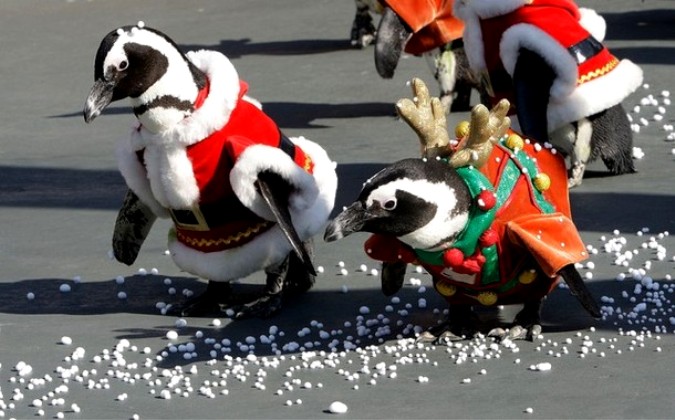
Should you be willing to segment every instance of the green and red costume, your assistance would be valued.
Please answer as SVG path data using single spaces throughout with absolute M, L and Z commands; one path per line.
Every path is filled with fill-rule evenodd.
M 432 276 L 435 288 L 452 304 L 474 304 L 478 302 L 484 305 L 521 303 L 531 299 L 540 299 L 549 293 L 558 281 L 557 272 L 564 266 L 582 261 L 588 257 L 583 243 L 571 219 L 565 164 L 562 157 L 554 151 L 526 141 L 522 149 L 507 147 L 503 138 L 494 148 L 488 162 L 479 170 L 472 167 L 458 168 L 458 172 L 465 181 L 474 200 L 467 225 L 458 238 L 448 248 L 431 252 L 412 248 L 392 236 L 374 234 L 365 242 L 365 251 L 371 258 L 385 262 L 402 261 L 423 266 Z

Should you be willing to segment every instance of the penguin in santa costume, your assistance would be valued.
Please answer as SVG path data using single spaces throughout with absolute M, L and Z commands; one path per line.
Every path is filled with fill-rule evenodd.
M 510 101 L 517 119 L 514 123 L 524 135 L 543 141 L 549 140 L 570 157 L 569 180 L 571 186 L 581 183 L 586 164 L 600 157 L 612 174 L 634 173 L 632 154 L 632 134 L 629 121 L 621 103 L 641 85 L 643 77 L 641 69 L 629 60 L 616 58 L 602 43 L 606 28 L 605 20 L 591 9 L 579 8 L 572 0 L 460 0 L 454 4 L 454 14 L 465 22 L 464 39 L 469 65 L 483 78 L 485 87 L 493 98 L 493 104 L 504 98 Z
M 85 122 L 91 122 L 111 102 L 128 98 L 137 118 L 129 137 L 120 143 L 117 153 L 119 168 L 129 189 L 118 215 L 113 236 L 113 251 L 116 259 L 127 264 L 133 263 L 156 217 L 171 218 L 173 222 L 168 245 L 172 258 L 180 269 L 209 281 L 206 292 L 172 311 L 185 317 L 217 313 L 225 307 L 237 307 L 237 316 L 269 316 L 279 310 L 284 297 L 306 291 L 313 285 L 315 273 L 311 259 L 311 237 L 322 229 L 332 210 L 337 186 L 335 166 L 320 145 L 302 137 L 286 137 L 255 101 L 247 96 L 247 84 L 241 80 L 228 58 L 219 52 L 203 50 L 183 54 L 168 36 L 139 22 L 136 26 L 125 26 L 112 31 L 103 38 L 95 58 L 95 81 L 84 107 Z M 243 277 L 263 269 L 267 276 L 264 291 L 253 295 L 234 293 L 229 282 Z

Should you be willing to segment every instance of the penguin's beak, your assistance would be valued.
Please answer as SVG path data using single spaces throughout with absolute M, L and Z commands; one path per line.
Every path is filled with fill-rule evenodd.
M 332 242 L 343 238 L 353 233 L 362 231 L 363 228 L 366 222 L 371 218 L 365 210 L 365 206 L 359 201 L 352 204 L 335 217 L 328 225 L 324 234 L 324 240 L 327 242 Z
M 115 83 L 110 81 L 106 81 L 102 79 L 97 79 L 94 84 L 86 100 L 83 112 L 85 122 L 89 123 L 101 113 L 110 103 L 112 101 Z

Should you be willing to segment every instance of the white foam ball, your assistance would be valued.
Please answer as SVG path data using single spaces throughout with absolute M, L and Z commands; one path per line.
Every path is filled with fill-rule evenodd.
M 348 410 L 348 406 L 344 403 L 339 401 L 335 401 L 330 404 L 330 405 L 328 409 L 329 412 L 335 414 L 343 414 L 347 412 Z

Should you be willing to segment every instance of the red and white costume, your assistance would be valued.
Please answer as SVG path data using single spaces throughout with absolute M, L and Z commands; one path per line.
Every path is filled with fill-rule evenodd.
M 597 113 L 620 103 L 642 84 L 642 71 L 638 66 L 626 59 L 619 60 L 600 44 L 605 34 L 605 21 L 592 9 L 579 8 L 572 0 L 467 0 L 455 2 L 454 14 L 464 21 L 464 43 L 469 62 L 473 70 L 489 76 L 495 86 L 499 72 L 505 72 L 512 78 L 520 49 L 526 48 L 540 55 L 554 70 L 556 78 L 551 88 L 549 106 L 547 110 L 549 133 L 563 125 Z M 581 49 L 577 47 L 592 44 L 591 36 L 598 41 L 589 56 L 583 54 L 589 49 Z M 509 96 L 511 92 L 495 88 L 495 101 Z
M 302 137 L 285 139 L 281 146 L 282 137 L 275 123 L 245 96 L 246 84 L 240 81 L 236 71 L 228 59 L 219 52 L 201 51 L 188 53 L 188 58 L 207 75 L 208 85 L 200 94 L 194 112 L 172 128 L 155 134 L 140 126 L 133 127 L 130 141 L 123 141 L 118 149 L 119 168 L 130 189 L 160 217 L 173 216 L 175 227 L 169 237 L 169 249 L 176 264 L 183 270 L 210 280 L 221 281 L 236 279 L 283 260 L 292 249 L 254 185 L 258 172 L 270 170 L 280 175 L 296 188 L 289 199 L 291 217 L 301 240 L 307 240 L 322 229 L 332 210 L 337 186 L 335 166 L 321 146 Z

